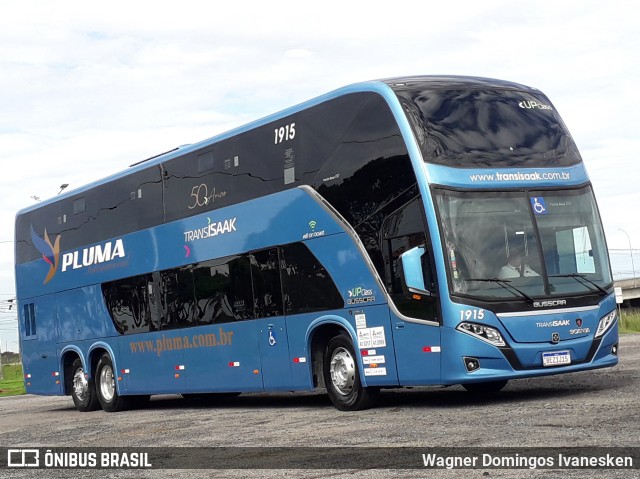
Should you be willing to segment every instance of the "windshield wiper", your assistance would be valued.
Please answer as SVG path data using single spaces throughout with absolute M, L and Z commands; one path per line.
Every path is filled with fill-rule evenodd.
M 489 282 L 493 282 L 499 285 L 511 293 L 516 292 L 532 304 L 533 304 L 534 300 L 528 295 L 519 289 L 509 283 L 512 281 L 498 278 L 470 278 L 466 280 L 468 281 Z
M 608 294 L 606 290 L 594 282 L 587 278 L 584 274 L 573 273 L 571 274 L 549 275 L 549 277 L 554 277 L 561 278 L 565 277 L 574 279 L 581 284 L 591 291 L 596 291 L 587 285 L 590 284 L 594 286 L 598 291 L 603 296 Z

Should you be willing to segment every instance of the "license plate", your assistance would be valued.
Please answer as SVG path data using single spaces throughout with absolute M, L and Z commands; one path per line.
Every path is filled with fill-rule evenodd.
M 543 362 L 543 366 L 547 367 L 550 366 L 555 366 L 566 365 L 571 363 L 571 357 L 569 351 L 559 351 L 555 352 L 544 352 L 542 355 Z

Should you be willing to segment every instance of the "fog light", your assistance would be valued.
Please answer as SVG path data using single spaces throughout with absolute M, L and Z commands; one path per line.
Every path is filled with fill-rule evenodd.
M 466 368 L 468 372 L 472 372 L 477 370 L 480 369 L 480 364 L 478 359 L 471 357 L 463 357 L 463 360 Z
M 616 355 L 617 357 L 618 353 L 618 343 L 615 343 L 611 348 L 611 354 Z

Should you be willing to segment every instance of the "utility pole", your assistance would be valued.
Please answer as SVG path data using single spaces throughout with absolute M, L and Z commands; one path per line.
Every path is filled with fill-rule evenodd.
M 633 253 L 633 249 L 632 249 L 630 237 L 626 231 L 622 229 L 618 228 L 621 231 L 627 236 L 629 246 L 629 250 L 631 258 L 631 262 L 633 275 L 633 286 L 635 289 L 636 285 L 636 275 L 634 263 Z

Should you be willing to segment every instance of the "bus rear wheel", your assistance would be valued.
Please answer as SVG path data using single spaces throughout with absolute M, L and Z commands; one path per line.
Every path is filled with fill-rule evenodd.
M 106 352 L 100 359 L 97 366 L 95 375 L 96 381 L 96 391 L 98 399 L 103 410 L 107 412 L 115 412 L 123 410 L 129 406 L 129 402 L 127 397 L 120 396 L 117 391 L 116 382 L 116 376 L 111 358 Z
M 377 398 L 379 390 L 375 388 L 364 388 L 361 383 L 358 366 L 351 340 L 344 333 L 332 338 L 328 343 L 325 351 L 323 369 L 324 380 L 328 395 L 336 408 L 343 411 L 353 411 L 366 409 L 372 406 Z
M 76 409 L 81 412 L 85 412 L 97 410 L 100 406 L 96 393 L 93 379 L 87 379 L 81 359 L 77 358 L 73 363 L 71 370 L 72 374 L 71 395 Z

